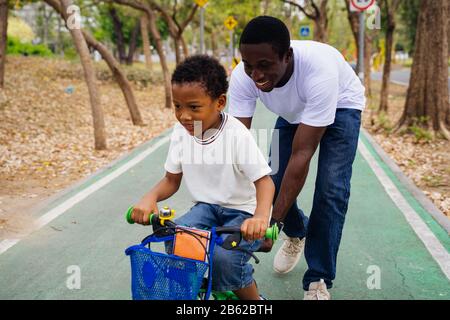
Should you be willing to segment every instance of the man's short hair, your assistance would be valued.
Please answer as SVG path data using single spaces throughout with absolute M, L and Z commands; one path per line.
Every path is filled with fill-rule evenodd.
M 258 16 L 250 21 L 245 27 L 242 33 L 240 40 L 239 45 L 246 44 L 257 44 L 266 43 L 271 44 L 273 48 L 279 55 L 280 59 L 287 53 L 290 47 L 290 38 L 289 31 L 285 24 L 280 20 L 274 17 L 268 16 Z

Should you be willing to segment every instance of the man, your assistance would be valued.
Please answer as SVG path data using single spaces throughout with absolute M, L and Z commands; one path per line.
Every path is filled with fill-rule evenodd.
M 272 176 L 276 189 L 272 218 L 279 223 L 284 222 L 284 232 L 288 237 L 275 256 L 273 267 L 277 273 L 287 273 L 295 267 L 304 249 L 308 268 L 303 279 L 304 299 L 331 299 L 327 289 L 331 288 L 336 272 L 336 260 L 349 199 L 352 167 L 357 147 L 362 111 L 365 105 L 364 87 L 350 66 L 336 49 L 328 45 L 312 41 L 290 41 L 289 31 L 282 21 L 273 17 L 261 16 L 250 21 L 245 28 L 240 39 L 240 49 L 242 61 L 232 72 L 229 91 L 229 112 L 250 128 L 258 97 L 269 110 L 279 116 L 275 126 L 279 136 L 279 150 L 271 149 L 270 160 L 272 169 L 279 169 Z M 308 219 L 297 205 L 296 200 L 304 185 L 308 172 L 310 161 L 320 143 L 318 166 L 312 210 Z

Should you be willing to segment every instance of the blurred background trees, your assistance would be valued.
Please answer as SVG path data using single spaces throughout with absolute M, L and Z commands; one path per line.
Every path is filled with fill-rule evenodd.
M 389 92 L 393 66 L 407 70 L 411 76 L 411 83 L 402 118 L 397 127 L 402 128 L 419 124 L 426 129 L 448 138 L 449 114 L 447 81 L 449 24 L 448 1 L 418 0 L 378 0 L 382 24 L 377 28 L 366 28 L 364 61 L 365 71 L 364 83 L 368 97 L 372 99 L 372 82 L 375 74 L 379 74 L 381 82 L 378 103 L 373 112 L 383 115 L 389 110 Z M 134 124 L 143 125 L 131 87 L 127 81 L 129 67 L 137 68 L 151 77 L 161 79 L 165 90 L 165 104 L 168 109 L 171 105 L 170 73 L 174 66 L 187 56 L 198 53 L 200 49 L 200 16 L 198 3 L 193 0 L 73 0 L 80 9 L 82 42 L 86 43 L 89 50 L 89 58 L 95 63 L 104 59 L 124 94 Z M 239 61 L 238 40 L 246 23 L 253 17 L 265 14 L 277 17 L 284 21 L 290 30 L 292 39 L 313 40 L 329 43 L 338 49 L 356 71 L 359 67 L 358 56 L 359 14 L 350 11 L 350 0 L 208 0 L 205 6 L 204 46 L 206 53 L 216 57 L 231 71 L 230 40 L 234 48 L 233 56 Z M 34 55 L 83 61 L 76 44 L 59 13 L 47 1 L 27 0 L 0 0 L 0 89 L 4 83 L 4 66 L 6 54 L 27 56 Z M 224 20 L 232 15 L 238 22 L 232 34 L 224 25 Z M 310 31 L 306 34 L 299 31 L 306 27 Z M 49 0 L 60 4 L 61 0 Z

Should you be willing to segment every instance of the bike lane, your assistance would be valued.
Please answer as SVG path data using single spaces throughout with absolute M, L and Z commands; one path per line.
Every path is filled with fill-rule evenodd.
M 124 219 L 125 210 L 140 198 L 155 183 L 164 175 L 163 165 L 165 160 L 171 130 L 144 144 L 103 170 L 63 193 L 57 195 L 35 214 L 35 231 L 21 240 L 9 239 L 0 242 L 0 299 L 130 299 L 130 273 L 129 258 L 123 253 L 127 247 L 137 243 L 151 231 L 148 227 L 127 224 Z M 448 233 L 415 199 L 378 155 L 368 139 L 362 134 L 353 172 L 351 197 L 337 262 L 337 276 L 331 293 L 333 299 L 450 299 L 450 283 L 447 275 L 450 243 Z M 270 254 L 258 253 L 261 263 L 255 266 L 255 277 L 262 294 L 271 299 L 302 299 L 301 279 L 307 267 L 304 257 L 293 271 L 286 275 L 277 275 L 272 270 L 272 259 L 282 241 L 278 241 Z M 316 166 L 314 158 L 306 184 L 298 202 L 308 215 L 311 207 Z M 176 209 L 179 215 L 184 213 L 192 204 L 183 185 L 176 195 L 164 203 Z M 276 118 L 261 106 L 257 110 L 253 127 L 257 129 L 271 129 Z M 384 174 L 387 178 L 388 187 L 376 177 Z M 411 226 L 408 221 L 415 221 L 419 226 Z M 405 214 L 410 208 L 414 212 Z

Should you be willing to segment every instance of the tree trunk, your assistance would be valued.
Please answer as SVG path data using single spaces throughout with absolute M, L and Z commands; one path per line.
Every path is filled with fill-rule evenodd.
M 128 64 L 126 65 L 132 65 L 134 56 L 136 50 L 138 37 L 140 28 L 140 22 L 141 21 L 137 20 L 135 27 L 132 32 L 131 39 L 130 39 L 128 55 L 126 63 Z
M 325 43 L 328 41 L 328 21 L 327 8 L 328 0 L 322 0 L 320 4 L 320 8 L 316 17 L 314 20 L 314 29 L 313 40 Z
M 59 18 L 56 20 L 58 21 L 57 28 L 57 54 L 61 56 L 63 55 L 64 49 L 62 39 L 61 23 L 61 19 Z
M 126 62 L 125 44 L 124 37 L 122 29 L 122 22 L 121 22 L 116 10 L 114 7 L 110 7 L 109 10 L 110 15 L 112 19 L 114 32 L 116 40 L 116 44 L 117 48 L 119 62 L 122 64 Z
M 379 111 L 386 112 L 388 111 L 388 101 L 390 81 L 392 58 L 393 42 L 394 28 L 388 28 L 386 34 L 385 63 L 384 61 L 383 71 L 382 84 L 380 96 L 380 102 Z
M 8 14 L 8 0 L 0 0 L 0 89 L 4 88 L 5 65 L 6 61 L 7 36 Z
M 372 35 L 368 35 L 368 30 L 366 30 L 365 34 L 364 43 L 365 41 L 364 48 L 364 83 L 366 90 L 366 94 L 368 97 L 372 97 L 371 84 L 371 78 L 372 46 L 372 39 L 373 39 Z
M 369 33 L 366 29 L 364 42 L 365 47 L 364 58 L 364 85 L 366 89 L 366 96 L 371 96 L 371 80 L 370 76 L 371 70 L 371 50 L 372 38 Z M 357 56 L 359 57 L 360 48 L 359 41 L 359 12 L 350 12 L 350 0 L 346 0 L 345 2 L 347 10 L 348 18 L 355 41 L 357 50 Z M 359 58 L 358 57 L 356 69 L 359 71 L 361 69 L 360 64 Z
M 88 44 L 99 52 L 108 65 L 113 74 L 113 75 L 122 91 L 128 107 L 133 124 L 136 125 L 143 126 L 144 124 L 141 114 L 138 107 L 130 84 L 124 73 L 121 71 L 120 65 L 117 61 L 104 45 L 98 41 L 93 37 L 85 31 L 82 32 Z
M 144 13 L 141 17 L 140 19 L 141 35 L 143 45 L 143 49 L 147 68 L 150 70 L 152 69 L 152 57 L 150 47 L 149 35 L 148 30 L 148 19 L 146 14 Z
M 171 84 L 170 75 L 165 56 L 161 39 L 161 36 L 157 26 L 157 18 L 155 12 L 147 4 L 140 2 L 136 2 L 128 0 L 115 0 L 116 3 L 126 5 L 133 8 L 140 10 L 146 13 L 149 21 L 150 31 L 155 42 L 156 48 L 160 59 L 160 63 L 162 68 L 164 80 L 165 96 L 165 108 L 171 108 L 172 103 L 171 88 Z
M 267 15 L 268 10 L 269 8 L 270 0 L 264 0 L 263 5 L 263 10 L 262 15 Z
M 324 21 L 321 21 L 321 18 L 314 20 L 314 25 L 313 40 L 316 41 L 326 43 L 328 40 L 327 32 L 327 28 L 325 24 L 324 26 Z
M 211 44 L 211 48 L 214 57 L 219 58 L 218 50 L 217 45 L 216 33 L 215 32 L 211 32 L 210 35 Z
M 181 61 L 181 56 L 180 43 L 180 39 L 178 38 L 173 38 L 174 49 L 175 51 L 176 64 L 178 65 Z
M 75 46 L 80 58 L 89 92 L 92 111 L 94 128 L 95 148 L 97 150 L 103 150 L 107 148 L 106 140 L 104 116 L 100 101 L 100 95 L 97 87 L 94 69 L 87 44 L 80 29 L 67 27 L 74 41 Z M 64 12 L 67 12 L 67 8 L 72 4 L 72 0 L 60 0 Z M 65 18 L 67 24 L 67 17 L 66 19 Z
M 289 7 L 284 10 L 284 22 L 286 25 L 288 29 L 288 30 L 292 30 L 292 6 L 287 6 Z
M 121 70 L 120 65 L 114 57 L 109 51 L 107 47 L 97 40 L 87 32 L 83 30 L 82 32 L 85 39 L 88 45 L 98 51 L 106 62 L 123 93 L 125 99 L 129 110 L 132 121 L 134 125 L 144 125 L 140 112 L 136 103 L 134 95 L 130 84 L 125 75 Z M 45 2 L 51 6 L 57 13 L 59 13 L 64 20 L 66 19 L 57 0 L 45 0 Z
M 181 35 L 180 34 L 180 39 L 183 51 L 184 58 L 187 58 L 189 55 L 189 51 L 187 45 L 183 36 Z
M 158 53 L 163 73 L 164 80 L 165 94 L 165 108 L 171 108 L 172 104 L 171 88 L 171 84 L 170 75 L 164 52 L 162 43 L 161 36 L 156 23 L 157 19 L 156 15 L 151 9 L 147 11 L 151 33 L 156 45 L 156 49 Z
M 388 101 L 390 81 L 392 58 L 393 45 L 394 37 L 394 32 L 396 27 L 395 20 L 395 13 L 396 9 L 395 4 L 389 5 L 388 0 L 385 0 L 385 5 L 387 12 L 387 27 L 385 39 L 385 60 L 383 68 L 383 74 L 381 91 L 380 96 L 380 102 L 379 111 L 386 112 L 388 111 Z
M 398 124 L 397 129 L 414 125 L 419 125 L 428 129 L 433 129 L 434 133 L 440 132 L 446 139 L 450 140 L 450 135 L 445 124 L 445 118 L 449 111 L 448 74 L 448 10 L 449 2 L 445 1 L 423 0 L 421 3 L 416 38 L 416 44 L 411 73 L 410 83 L 407 94 L 404 112 Z

